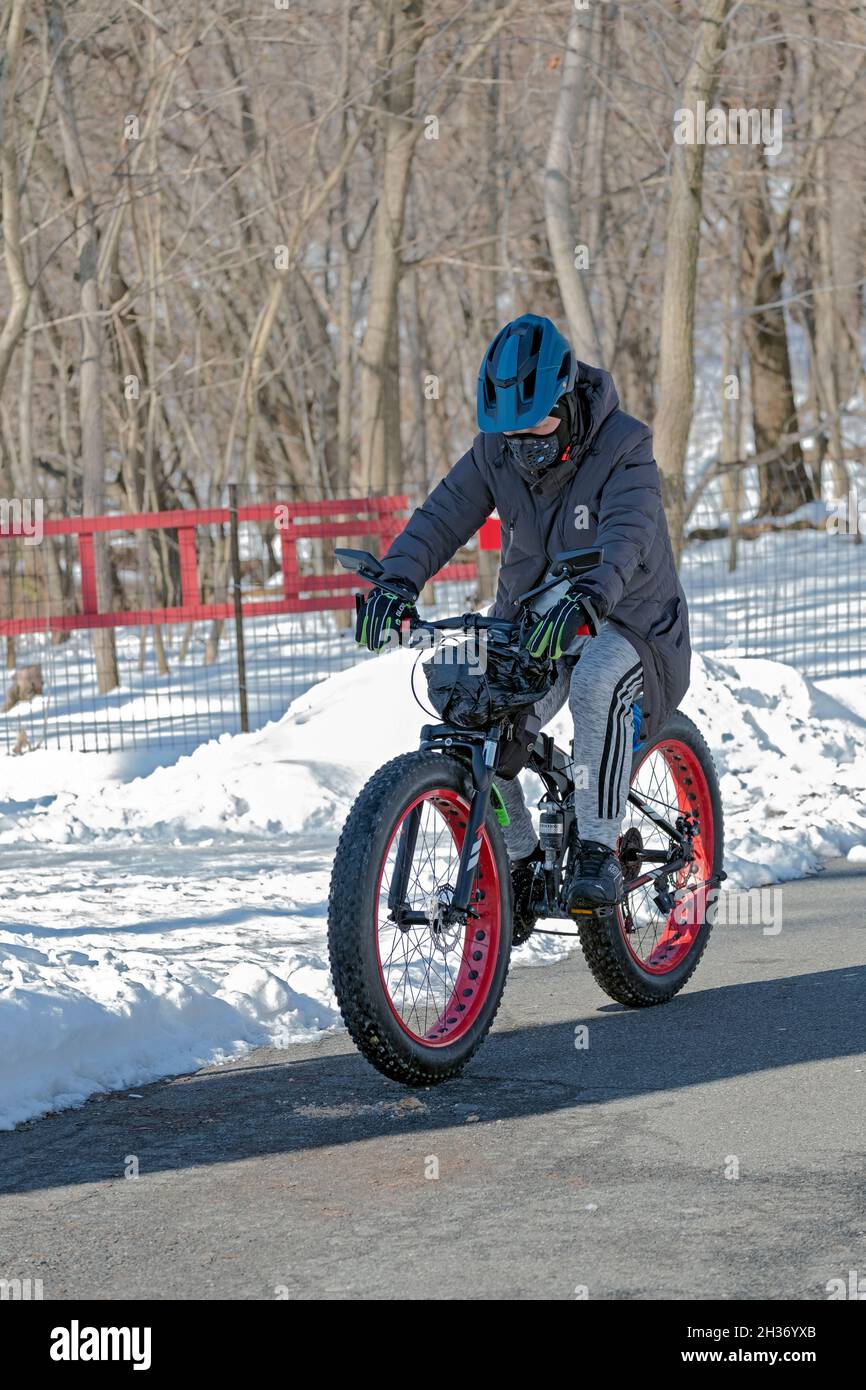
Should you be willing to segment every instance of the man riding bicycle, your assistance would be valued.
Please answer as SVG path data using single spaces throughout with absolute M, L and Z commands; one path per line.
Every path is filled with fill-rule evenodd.
M 519 611 L 518 596 L 539 583 L 555 553 L 586 545 L 603 551 L 602 563 L 571 581 L 566 594 L 530 628 L 524 640 L 531 655 L 552 658 L 558 666 L 555 684 L 534 708 L 544 725 L 569 700 L 574 730 L 575 809 L 581 849 L 568 890 L 569 909 L 609 907 L 623 901 L 623 875 L 616 851 L 628 794 L 637 697 L 641 697 L 639 737 L 652 737 L 689 687 L 690 647 L 686 603 L 673 558 L 649 427 L 622 412 L 610 374 L 576 360 L 570 346 L 548 318 L 527 314 L 506 325 L 493 339 L 480 366 L 477 396 L 478 434 L 472 446 L 414 513 L 383 559 L 386 579 L 418 592 L 497 509 L 503 530 L 500 572 L 492 616 L 510 619 Z M 496 782 L 510 821 L 503 830 L 512 870 L 515 926 L 531 930 L 528 905 L 542 851 L 517 778 Z M 413 609 L 406 599 L 378 587 L 360 607 L 355 638 L 371 650 L 379 650 Z

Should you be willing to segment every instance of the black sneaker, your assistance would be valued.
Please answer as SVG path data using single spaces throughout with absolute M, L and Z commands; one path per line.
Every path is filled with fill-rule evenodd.
M 616 851 L 601 843 L 582 840 L 579 847 L 579 853 L 568 890 L 568 909 L 570 913 L 584 913 L 598 911 L 609 911 L 622 902 L 624 895 L 624 883 L 621 865 Z
M 530 855 L 511 862 L 511 872 L 513 915 L 513 945 L 519 945 L 526 941 L 531 934 L 538 919 L 536 914 L 531 911 L 531 905 L 535 895 L 536 876 L 539 867 L 543 862 L 543 852 L 538 844 Z

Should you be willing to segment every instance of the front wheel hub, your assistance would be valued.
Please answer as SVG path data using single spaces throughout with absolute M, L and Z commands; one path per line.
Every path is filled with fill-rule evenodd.
M 431 929 L 434 944 L 437 950 L 446 955 L 457 947 L 465 929 L 465 923 L 453 917 L 451 910 L 454 889 L 453 885 L 448 884 L 439 887 L 426 896 L 424 910 Z

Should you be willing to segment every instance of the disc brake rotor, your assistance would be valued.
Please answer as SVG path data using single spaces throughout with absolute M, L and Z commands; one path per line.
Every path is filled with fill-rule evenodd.
M 459 946 L 465 927 L 459 920 L 446 925 L 444 921 L 444 913 L 452 901 L 454 889 L 452 885 L 448 884 L 438 887 L 425 897 L 423 910 L 428 919 L 434 948 L 445 955 Z
M 643 841 L 641 834 L 637 827 L 631 826 L 625 831 L 620 840 L 618 852 L 626 884 L 640 875 L 642 863 Z

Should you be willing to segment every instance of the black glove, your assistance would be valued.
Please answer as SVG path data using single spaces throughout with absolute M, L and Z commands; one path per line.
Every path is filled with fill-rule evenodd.
M 587 596 L 572 590 L 543 615 L 538 620 L 530 630 L 523 644 L 531 657 L 538 659 L 558 660 L 570 646 L 584 626 L 592 637 L 597 635 L 600 621 L 599 616 L 591 601 Z
M 355 639 L 358 644 L 375 653 L 389 642 L 388 634 L 395 629 L 399 635 L 401 623 L 410 616 L 417 616 L 417 610 L 411 601 L 378 587 L 369 593 L 365 600 L 360 594 L 356 598 L 356 616 Z M 411 587 L 401 580 L 401 586 Z

